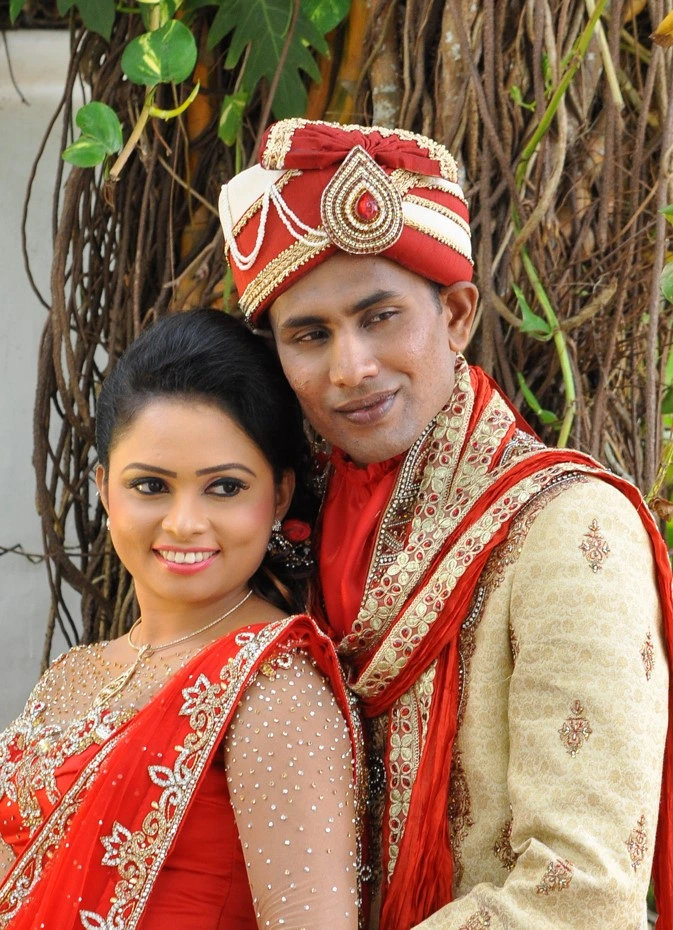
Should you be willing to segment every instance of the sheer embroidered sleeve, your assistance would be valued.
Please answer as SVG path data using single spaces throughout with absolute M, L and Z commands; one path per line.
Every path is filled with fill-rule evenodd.
M 301 653 L 279 658 L 249 686 L 226 736 L 225 757 L 230 796 L 244 853 L 259 927 L 286 930 L 358 930 L 356 817 L 351 746 L 348 727 L 328 683 L 306 655 Z

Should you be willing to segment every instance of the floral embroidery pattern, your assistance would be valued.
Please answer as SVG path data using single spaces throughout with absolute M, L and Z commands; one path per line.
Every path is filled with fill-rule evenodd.
M 643 863 L 648 849 L 648 838 L 645 826 L 646 822 L 644 816 L 641 816 L 626 842 L 627 849 L 631 860 L 631 865 L 634 871 L 637 871 Z
M 558 860 L 549 862 L 542 880 L 536 887 L 537 894 L 547 896 L 564 890 L 568 888 L 572 880 L 573 868 L 572 863 L 567 860 Z
M 458 749 L 454 749 L 451 769 L 449 803 L 448 811 L 450 831 L 451 846 L 454 863 L 454 882 L 456 887 L 460 886 L 464 869 L 462 863 L 461 848 L 469 830 L 474 824 L 471 814 L 471 801 L 469 788 L 463 767 L 461 753 Z
M 513 870 L 516 864 L 517 856 L 512 849 L 511 840 L 513 821 L 511 817 L 505 823 L 493 848 L 494 854 L 508 872 Z
M 491 914 L 483 907 L 468 919 L 467 923 L 463 924 L 458 930 L 484 930 L 491 927 Z
M 593 731 L 588 721 L 584 716 L 584 709 L 580 701 L 576 700 L 571 708 L 572 714 L 563 724 L 559 731 L 561 741 L 569 754 L 574 758 L 589 738 Z
M 511 651 L 513 664 L 516 664 L 519 654 L 520 650 L 520 646 L 518 638 L 516 633 L 510 623 L 508 627 L 510 643 L 510 647 Z
M 589 564 L 592 571 L 597 574 L 601 569 L 610 552 L 609 544 L 601 534 L 599 526 L 594 518 L 589 527 L 589 531 L 585 533 L 581 542 L 579 548 L 583 553 Z
M 646 679 L 650 681 L 654 667 L 654 646 L 651 632 L 648 630 L 645 640 L 641 649 L 640 653 L 645 671 Z

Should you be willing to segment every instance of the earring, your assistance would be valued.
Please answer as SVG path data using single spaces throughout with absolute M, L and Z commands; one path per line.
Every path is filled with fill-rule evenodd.
M 267 546 L 267 550 L 269 553 L 277 551 L 282 545 L 281 541 L 279 537 L 282 537 L 282 525 L 280 520 L 276 519 L 272 525 L 271 535 Z
M 106 527 L 109 532 L 110 529 L 110 520 L 108 516 L 106 519 Z

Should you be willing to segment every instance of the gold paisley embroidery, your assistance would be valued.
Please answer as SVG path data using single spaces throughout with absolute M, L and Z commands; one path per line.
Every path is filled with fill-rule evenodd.
M 573 874 L 573 864 L 567 860 L 558 859 L 554 861 L 549 862 L 544 875 L 541 881 L 536 887 L 537 894 L 547 896 L 567 889 L 571 882 Z
M 643 863 L 649 847 L 646 825 L 645 815 L 641 816 L 626 842 L 628 853 L 631 860 L 632 869 L 637 872 L 640 867 Z
M 520 644 L 516 633 L 510 621 L 508 625 L 508 629 L 512 659 L 513 664 L 516 664 L 520 650 Z
M 511 840 L 513 821 L 511 816 L 504 825 L 493 848 L 494 855 L 508 872 L 513 870 L 516 864 L 517 856 L 512 849 Z
M 485 908 L 481 907 L 478 912 L 477 912 L 470 917 L 466 923 L 461 925 L 457 930 L 486 930 L 486 928 L 490 928 L 492 924 L 491 914 Z
M 650 680 L 653 672 L 655 663 L 654 658 L 654 646 L 651 631 L 648 630 L 646 637 L 640 652 L 647 680 Z
M 471 803 L 469 787 L 462 764 L 461 752 L 454 748 L 450 779 L 449 807 L 448 812 L 450 831 L 451 846 L 454 863 L 454 887 L 458 888 L 462 882 L 463 869 L 461 849 L 470 827 L 474 824 L 471 814 Z
M 601 571 L 604 563 L 610 553 L 610 546 L 602 535 L 597 521 L 593 519 L 589 527 L 589 531 L 585 533 L 579 547 L 588 562 L 591 569 L 595 574 Z
M 559 731 L 561 741 L 569 754 L 574 758 L 589 738 L 593 731 L 588 721 L 584 716 L 584 709 L 580 701 L 576 700 L 571 708 L 572 714 L 563 724 Z

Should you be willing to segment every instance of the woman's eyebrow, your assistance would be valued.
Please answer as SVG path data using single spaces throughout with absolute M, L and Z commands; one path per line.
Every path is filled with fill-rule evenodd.
M 233 463 L 225 463 L 197 470 L 195 473 L 197 476 L 201 476 L 215 473 L 234 469 L 241 470 L 249 474 L 253 477 L 256 477 L 255 472 L 241 463 L 231 462 Z

